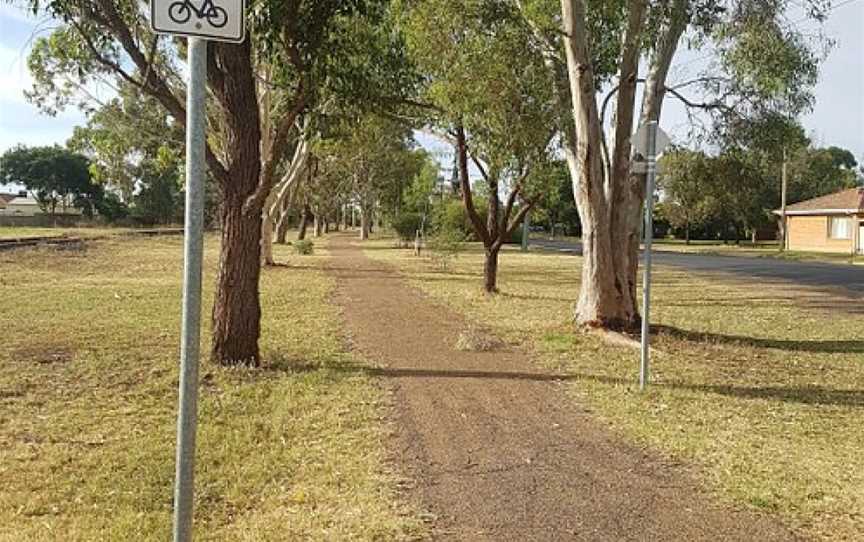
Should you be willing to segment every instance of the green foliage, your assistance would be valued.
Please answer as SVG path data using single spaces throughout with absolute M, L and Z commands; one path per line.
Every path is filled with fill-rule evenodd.
M 292 243 L 292 246 L 295 254 L 300 255 L 312 255 L 314 251 L 314 244 L 311 240 L 307 240 L 297 240 Z
M 459 253 L 463 251 L 465 238 L 464 233 L 460 229 L 446 228 L 441 228 L 435 232 L 429 240 L 430 258 L 434 265 L 442 270 L 446 270 L 450 262 L 457 257 Z
M 165 224 L 182 221 L 183 202 L 178 181 L 179 176 L 177 170 L 156 168 L 151 166 L 145 168 L 141 178 L 142 189 L 133 199 L 132 216 L 136 221 L 149 225 L 156 224 Z
M 417 232 L 423 227 L 423 217 L 418 213 L 403 213 L 393 219 L 391 224 L 402 242 L 409 242 L 413 241 Z
M 461 200 L 449 199 L 436 207 L 432 225 L 435 232 L 447 231 L 450 232 L 459 232 L 464 240 L 475 234 L 473 228 L 465 210 L 464 205 Z
M 546 163 L 534 174 L 538 176 L 537 185 L 544 187 L 537 203 L 531 212 L 531 222 L 535 224 L 544 224 L 550 233 L 560 233 L 568 235 L 579 235 L 581 231 L 581 225 L 578 211 L 574 200 L 572 184 L 566 164 L 563 160 L 554 160 Z
M 96 202 L 95 207 L 99 214 L 106 222 L 113 223 L 121 221 L 129 216 L 130 211 L 127 205 L 120 199 L 118 195 L 112 192 L 106 192 L 100 200 Z
M 4 183 L 21 183 L 33 194 L 43 211 L 54 214 L 59 204 L 61 208 L 72 206 L 82 209 L 85 213 L 92 213 L 92 204 L 101 196 L 101 192 L 91 181 L 87 157 L 56 146 L 32 147 L 18 146 L 4 153 L 0 158 L 0 179 Z

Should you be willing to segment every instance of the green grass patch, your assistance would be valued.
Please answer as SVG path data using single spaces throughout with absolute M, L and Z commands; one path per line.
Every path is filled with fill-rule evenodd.
M 115 239 L 91 243 L 83 251 L 25 250 L 0 255 L 0 436 L 0 540 L 165 540 L 170 538 L 174 464 L 182 260 L 182 239 L 174 238 Z M 343 350 L 337 310 L 328 301 L 334 282 L 318 268 L 327 260 L 326 248 L 300 260 L 286 247 L 277 247 L 276 258 L 299 266 L 264 269 L 262 283 L 264 369 L 225 369 L 206 362 L 202 365 L 195 504 L 196 540 L 393 540 L 413 538 L 424 533 L 414 514 L 397 503 L 385 458 L 385 424 L 381 419 L 383 391 L 353 366 L 357 363 Z M 205 312 L 209 312 L 217 262 L 217 239 L 209 236 L 206 245 Z M 210 330 L 204 329 L 203 346 L 206 353 Z
M 533 352 L 538 362 L 556 371 L 577 377 L 569 388 L 575 398 L 588 405 L 625 438 L 696 467 L 702 480 L 720 499 L 774 514 L 805 535 L 826 540 L 857 539 L 864 530 L 864 466 L 860 459 L 864 434 L 864 339 L 861 334 L 864 323 L 860 302 L 782 283 L 756 284 L 725 275 L 698 275 L 671 268 L 659 268 L 654 278 L 652 323 L 661 326 L 652 339 L 652 384 L 645 394 L 637 389 L 639 350 L 609 345 L 596 335 L 576 331 L 571 320 L 579 289 L 581 257 L 540 252 L 523 253 L 507 248 L 501 255 L 498 296 L 482 294 L 482 256 L 476 245 L 460 256 L 446 272 L 434 270 L 426 259 L 414 257 L 410 251 L 391 249 L 384 240 L 374 245 L 367 255 L 396 264 L 424 292 L 462 312 L 472 321 Z

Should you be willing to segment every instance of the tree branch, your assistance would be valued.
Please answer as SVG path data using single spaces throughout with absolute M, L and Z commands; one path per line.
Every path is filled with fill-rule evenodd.
M 468 155 L 465 132 L 463 127 L 460 123 L 456 128 L 457 158 L 460 184 L 462 189 L 462 196 L 466 211 L 473 226 L 477 234 L 485 246 L 490 245 L 490 235 L 486 227 L 483 223 L 475 208 L 468 173 Z

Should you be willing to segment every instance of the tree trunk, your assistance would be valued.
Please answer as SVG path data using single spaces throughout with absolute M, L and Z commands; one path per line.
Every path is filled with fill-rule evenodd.
M 279 218 L 276 224 L 276 240 L 277 244 L 284 245 L 287 241 L 287 234 L 289 227 L 289 221 L 291 205 L 291 198 L 284 198 L 279 213 Z
M 303 208 L 300 221 L 298 228 L 298 233 L 297 240 L 304 240 L 306 235 L 309 218 L 311 214 L 311 210 L 307 203 Z
M 369 236 L 370 232 L 370 228 L 369 219 L 367 215 L 367 211 L 361 207 L 360 213 L 360 240 L 367 240 Z
M 232 77 L 226 81 L 224 97 L 226 134 L 225 142 L 227 170 L 224 176 L 219 177 L 223 192 L 221 248 L 213 312 L 211 356 L 214 361 L 224 365 L 258 365 L 260 358 L 258 344 L 261 314 L 259 295 L 259 281 L 261 265 L 261 217 L 264 201 L 259 192 L 262 180 L 261 131 L 254 73 L 251 60 L 251 46 L 249 40 L 240 45 L 211 44 L 217 60 Z
M 282 217 L 280 219 L 277 225 L 276 240 L 277 244 L 284 245 L 287 241 L 287 233 L 289 228 L 288 213 L 287 211 L 283 211 Z
M 690 245 L 691 241 L 690 234 L 690 228 L 689 221 L 685 226 L 685 243 L 686 245 Z
M 225 365 L 257 365 L 259 361 L 258 339 L 260 334 L 260 318 L 259 285 L 261 249 L 260 243 L 261 229 L 260 211 L 243 213 L 243 202 L 226 200 L 222 213 L 222 241 L 216 292 L 213 311 L 213 333 L 212 358 Z
M 261 255 L 263 264 L 270 266 L 275 264 L 273 253 L 273 221 L 272 219 L 265 210 L 262 211 L 261 228 Z
M 582 282 L 576 309 L 576 322 L 582 325 L 618 329 L 635 327 L 639 322 L 636 300 L 635 278 L 638 261 L 638 221 L 633 221 L 642 202 L 633 197 L 638 194 L 638 187 L 629 183 L 630 132 L 632 128 L 640 34 L 644 13 L 645 3 L 632 3 L 628 15 L 628 26 L 623 40 L 612 158 L 604 165 L 605 148 L 603 144 L 602 122 L 597 108 L 595 78 L 590 57 L 585 3 L 577 0 L 563 0 L 562 5 L 564 38 L 574 131 L 564 150 L 573 183 L 574 198 L 579 211 L 583 232 Z
M 484 269 L 484 291 L 487 293 L 498 293 L 497 284 L 498 256 L 499 256 L 500 246 L 496 247 L 492 247 L 486 248 L 485 252 Z

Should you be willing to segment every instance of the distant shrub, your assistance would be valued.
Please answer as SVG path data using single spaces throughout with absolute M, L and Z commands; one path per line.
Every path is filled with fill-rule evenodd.
M 293 242 L 293 248 L 295 253 L 299 255 L 309 255 L 313 254 L 314 250 L 314 243 L 309 240 L 298 240 Z
M 433 263 L 442 270 L 446 270 L 449 263 L 462 251 L 465 238 L 464 234 L 460 229 L 447 229 L 438 230 L 429 241 L 430 257 Z
M 392 226 L 402 243 L 409 243 L 413 241 L 417 231 L 422 227 L 422 216 L 417 213 L 403 213 L 392 221 Z
M 434 219 L 434 229 L 437 231 L 457 231 L 461 232 L 463 236 L 463 240 L 468 239 L 473 235 L 473 228 L 465 210 L 464 205 L 461 200 L 451 200 L 437 207 Z

